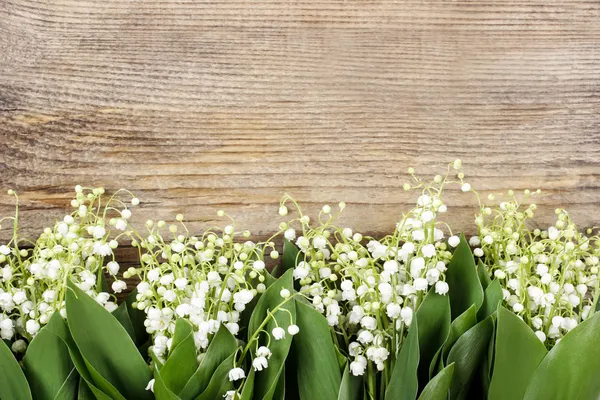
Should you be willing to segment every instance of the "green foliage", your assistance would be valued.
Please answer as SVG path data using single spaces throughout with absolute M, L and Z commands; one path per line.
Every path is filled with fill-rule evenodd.
M 172 343 L 168 359 L 159 371 L 155 368 L 155 380 L 157 375 L 160 375 L 160 382 L 164 384 L 169 391 L 175 394 L 179 394 L 184 388 L 191 377 L 198 368 L 198 364 L 196 354 L 196 348 L 194 340 L 192 325 L 187 321 L 179 318 L 176 322 L 176 326 Z M 155 388 L 159 382 L 158 378 L 155 383 Z
M 447 361 L 448 364 L 455 363 L 454 374 L 450 390 L 450 399 L 467 399 L 474 383 L 475 378 L 483 364 L 483 361 L 487 353 L 488 347 L 494 328 L 494 323 L 491 315 L 468 330 L 456 340 L 449 353 Z
M 421 389 L 426 385 L 429 379 L 429 369 L 432 362 L 448 336 L 451 326 L 451 313 L 449 300 L 448 296 L 443 296 L 436 293 L 432 287 L 417 311 L 416 318 L 418 325 L 419 358 L 418 375 L 419 385 Z
M 300 399 L 306 400 L 313 399 L 317 397 L 322 400 L 337 399 L 342 379 L 339 368 L 338 360 L 327 321 L 324 316 L 310 306 L 297 300 L 296 309 L 297 325 L 301 326 L 300 332 L 293 337 L 293 345 L 298 356 L 293 367 L 297 369 L 297 378 L 299 395 Z
M 60 329 L 56 326 L 65 323 L 57 311 L 51 318 L 47 325 L 41 329 L 29 345 L 23 361 L 25 374 L 30 385 L 33 398 L 42 400 L 59 398 L 66 399 L 76 399 L 79 377 L 71 359 L 68 347 L 60 337 L 53 333 L 53 329 Z
M 69 329 L 83 359 L 85 367 L 81 366 L 77 369 L 83 368 L 87 369 L 94 385 L 106 395 L 114 398 L 135 399 L 150 399 L 153 395 L 144 389 L 151 378 L 151 372 L 127 332 L 115 317 L 75 285 L 69 282 L 66 301 L 67 313 L 69 317 Z
M 349 370 L 348 365 L 346 365 L 343 370 L 343 374 L 338 393 L 337 400 L 362 400 L 363 396 L 363 378 L 359 376 L 355 376 L 351 374 Z
M 286 330 L 296 318 L 296 311 L 295 302 L 291 299 L 283 304 L 284 300 L 279 294 L 282 289 L 288 289 L 290 293 L 294 291 L 293 287 L 292 270 L 288 270 L 263 293 L 256 305 L 249 322 L 248 331 L 249 339 L 258 336 L 261 346 L 267 343 L 263 329 L 271 335 L 272 330 L 277 326 Z M 278 382 L 283 373 L 285 362 L 291 346 L 292 336 L 286 332 L 286 336 L 280 340 L 271 340 L 269 347 L 272 353 L 269 362 L 269 367 L 264 370 L 255 373 L 254 390 L 254 397 L 266 400 L 272 399 L 276 391 Z
M 547 350 L 533 332 L 521 319 L 511 312 L 502 306 L 498 307 L 494 370 L 490 386 L 489 395 L 489 400 L 522 399 L 533 374 L 541 361 L 546 356 Z
M 419 400 L 446 400 L 448 397 L 454 371 L 454 365 L 453 363 L 443 369 L 432 379 L 428 382 L 424 389 L 419 397 Z
M 496 312 L 498 305 L 503 299 L 503 294 L 502 289 L 498 281 L 494 280 L 489 283 L 485 289 L 483 302 L 477 313 L 478 322 L 486 318 Z
M 419 385 L 417 373 L 420 353 L 419 350 L 419 335 L 418 322 L 415 318 L 412 323 L 407 336 L 406 340 L 401 348 L 391 376 L 390 382 L 385 394 L 385 400 L 414 400 L 417 396 Z
M 470 248 L 463 234 L 461 234 L 459 244 L 454 251 L 452 259 L 448 266 L 446 273 L 446 281 L 449 286 L 449 293 L 452 319 L 456 318 L 474 304 L 478 309 L 483 302 L 483 291 L 475 262 Z
M 600 313 L 596 313 L 566 335 L 543 359 L 533 375 L 524 396 L 525 400 L 542 399 L 546 400 L 559 399 L 600 399 L 600 379 L 598 379 L 598 371 L 600 371 Z
M 26 378 L 22 370 L 17 361 L 8 347 L 4 342 L 0 340 L 0 399 L 18 399 L 29 400 L 33 398 Z
M 236 340 L 226 327 L 221 326 L 213 338 L 208 348 L 194 374 L 190 377 L 185 386 L 179 393 L 179 397 L 185 400 L 194 398 L 206 389 L 212 376 L 218 367 L 229 357 L 234 354 L 238 347 Z

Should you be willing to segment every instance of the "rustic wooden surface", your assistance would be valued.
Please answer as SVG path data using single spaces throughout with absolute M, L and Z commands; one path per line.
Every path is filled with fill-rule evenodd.
M 598 0 L 554 1 L 473 0 L 469 1 L 244 1 L 0 0 L 0 189 L 16 188 L 21 194 L 24 234 L 32 236 L 66 211 L 73 186 L 78 183 L 133 190 L 143 202 L 133 217 L 141 224 L 148 218 L 172 219 L 183 210 L 194 231 L 220 222 L 215 211 L 223 208 L 260 238 L 278 227 L 278 199 L 286 190 L 310 210 L 343 200 L 349 204 L 343 222 L 369 234 L 390 232 L 397 215 L 414 201 L 416 195 L 402 191 L 408 165 L 430 176 L 456 157 L 462 158 L 473 185 L 484 192 L 541 187 L 547 194 L 540 199 L 540 227 L 550 223 L 555 206 L 567 207 L 581 226 L 600 224 L 600 4 Z M 458 229 L 473 231 L 474 199 L 455 190 L 448 195 L 449 211 L 445 219 Z M 11 197 L 0 194 L 0 215 L 12 213 Z M 7 229 L 0 232 L 1 241 L 8 237 Z

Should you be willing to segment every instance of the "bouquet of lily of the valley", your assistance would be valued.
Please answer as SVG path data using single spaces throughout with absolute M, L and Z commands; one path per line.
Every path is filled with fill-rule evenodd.
M 137 274 L 141 278 L 132 307 L 145 312 L 144 326 L 153 339 L 150 348 L 154 377 L 148 386 L 158 397 L 188 399 L 214 399 L 222 395 L 229 399 L 243 397 L 247 398 L 281 397 L 285 388 L 277 383 L 283 380 L 284 364 L 294 335 L 298 333 L 293 297 L 291 279 L 276 279 L 266 270 L 265 257 L 276 259 L 280 256 L 271 241 L 256 243 L 248 240 L 249 231 L 237 232 L 233 223 L 221 229 L 209 229 L 199 237 L 190 235 L 181 215 L 177 215 L 178 225 L 170 225 L 164 234 L 165 221 L 147 221 L 148 234 L 134 244 L 140 249 L 140 268 L 127 272 Z
M 4 342 L 0 346 L 2 370 L 0 377 L 0 397 L 17 399 L 36 398 L 72 398 L 97 391 L 103 366 L 96 363 L 106 357 L 101 348 L 90 346 L 90 335 L 112 341 L 111 336 L 105 336 L 104 319 L 110 322 L 128 313 L 127 304 L 117 307 L 115 294 L 127 289 L 125 282 L 115 278 L 120 270 L 113 253 L 121 236 L 128 234 L 129 220 L 132 214 L 127 203 L 120 199 L 121 195 L 130 196 L 126 190 L 107 196 L 102 188 L 89 189 L 76 186 L 76 198 L 70 202 L 75 211 L 45 230 L 34 243 L 19 237 L 19 199 L 13 190 L 8 193 L 16 198 L 16 216 L 3 219 L 14 229 L 11 241 L 0 247 L 0 334 Z M 98 330 L 86 324 L 81 317 L 93 320 L 97 314 L 108 317 L 94 322 Z M 140 202 L 131 195 L 129 204 L 136 205 Z M 129 379 L 135 381 L 136 373 L 133 369 Z M 107 277 L 113 281 L 110 289 Z M 127 359 L 125 365 L 136 360 Z M 16 363 L 18 359 L 22 367 L 22 371 Z M 10 358 L 11 349 L 15 356 Z
M 334 225 L 337 214 L 333 215 L 329 206 L 324 206 L 319 215 L 316 226 L 311 226 L 310 220 L 294 202 L 300 217 L 285 225 L 286 251 L 284 257 L 293 258 L 293 273 L 298 289 L 311 307 L 325 317 L 329 331 L 320 334 L 331 336 L 341 371 L 334 371 L 330 365 L 310 367 L 310 358 L 301 357 L 296 361 L 299 371 L 306 371 L 306 376 L 299 376 L 299 388 L 302 399 L 314 396 L 315 384 L 329 374 L 337 373 L 339 383 L 345 378 L 344 387 L 328 386 L 333 395 L 352 395 L 358 390 L 368 399 L 395 398 L 402 393 L 418 392 L 418 383 L 406 381 L 401 372 L 410 355 L 407 348 L 419 341 L 408 332 L 416 333 L 419 319 L 428 318 L 430 326 L 421 326 L 421 335 L 438 335 L 434 331 L 450 319 L 448 268 L 452 258 L 452 252 L 460 243 L 460 237 L 450 236 L 447 244 L 439 217 L 448 210 L 441 197 L 450 177 L 437 175 L 432 182 L 424 183 L 416 178 L 413 187 L 409 184 L 406 189 L 417 188 L 421 190 L 416 207 L 404 214 L 396 226 L 395 232 L 379 240 L 361 235 L 348 227 L 342 228 Z M 421 358 L 429 360 L 434 356 L 432 340 L 441 341 L 441 336 L 423 343 Z M 284 215 L 290 198 L 284 197 L 280 210 Z M 311 343 L 303 330 L 297 337 Z M 428 369 L 421 368 L 420 374 L 429 375 Z M 346 206 L 340 203 L 340 211 Z M 315 312 L 310 317 L 316 320 Z M 292 228 L 299 223 L 298 230 Z
M 171 225 L 161 220 L 148 222 L 140 230 L 129 209 L 140 202 L 124 189 L 108 195 L 102 188 L 76 188 L 73 212 L 43 231 L 34 242 L 19 237 L 19 211 L 0 222 L 13 228 L 12 240 L 0 246 L 0 399 L 300 399 L 348 400 L 403 399 L 594 399 L 599 397 L 600 346 L 599 279 L 600 238 L 592 230 L 580 231 L 565 209 L 556 210 L 556 223 L 544 230 L 535 228 L 536 205 L 528 201 L 540 192 L 490 194 L 485 202 L 465 179 L 459 159 L 449 165 L 446 173 L 424 182 L 409 168 L 412 179 L 403 189 L 415 192 L 415 206 L 394 217 L 395 230 L 385 237 L 370 237 L 336 223 L 345 203 L 334 209 L 326 204 L 312 221 L 293 198 L 285 194 L 279 206 L 279 216 L 291 215 L 266 242 L 252 242 L 250 232 L 237 229 L 233 220 L 221 211 L 217 215 L 230 220 L 224 227 L 191 233 L 179 214 Z M 453 208 L 444 202 L 444 193 L 456 186 L 478 206 L 472 230 L 478 232 L 468 240 L 443 221 Z M 124 238 L 139 252 L 139 263 L 123 271 L 113 251 Z M 276 250 L 283 240 L 283 252 Z

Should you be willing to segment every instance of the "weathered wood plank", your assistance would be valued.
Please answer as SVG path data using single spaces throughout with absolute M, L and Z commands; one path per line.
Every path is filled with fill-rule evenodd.
M 184 210 L 195 230 L 217 223 L 216 210 L 224 208 L 244 227 L 263 237 L 277 228 L 277 201 L 286 190 L 313 211 L 325 203 L 348 202 L 344 222 L 367 233 L 378 234 L 392 230 L 395 215 L 408 208 L 415 196 L 401 191 L 408 165 L 431 175 L 457 156 L 463 159 L 474 186 L 487 191 L 541 187 L 546 190 L 539 224 L 548 224 L 555 206 L 566 206 L 582 226 L 599 224 L 600 124 L 600 4 L 597 0 L 545 1 L 276 1 L 188 1 L 0 0 L 0 188 L 15 188 L 22 194 L 24 233 L 30 236 L 65 213 L 71 188 L 78 183 L 130 188 L 144 201 L 136 216 L 141 225 L 146 218 L 170 218 Z M 448 221 L 459 230 L 472 230 L 473 198 L 453 192 L 449 197 Z M 11 213 L 11 198 L 0 194 L 0 215 Z M 0 231 L 0 239 L 7 239 L 7 231 Z

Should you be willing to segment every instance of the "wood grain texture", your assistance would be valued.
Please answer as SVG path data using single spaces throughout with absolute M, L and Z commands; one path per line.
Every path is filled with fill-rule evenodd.
M 546 193 L 540 200 L 539 225 L 550 223 L 555 206 L 567 207 L 581 226 L 600 225 L 600 4 L 598 0 L 340 1 L 230 0 L 226 1 L 0 0 L 0 188 L 14 188 L 22 194 L 24 233 L 31 236 L 65 212 L 74 184 L 102 185 L 111 190 L 126 186 L 144 202 L 134 215 L 140 225 L 148 218 L 172 219 L 183 210 L 195 231 L 220 222 L 215 211 L 224 209 L 260 238 L 278 228 L 277 201 L 287 191 L 313 212 L 324 203 L 348 202 L 343 222 L 371 235 L 391 232 L 398 214 L 414 203 L 415 194 L 402 191 L 408 165 L 429 176 L 455 158 L 462 158 L 471 183 L 484 192 L 541 187 Z M 449 193 L 447 221 L 459 230 L 473 231 L 474 199 L 455 190 Z M 0 215 L 13 212 L 10 197 L 0 194 Z

